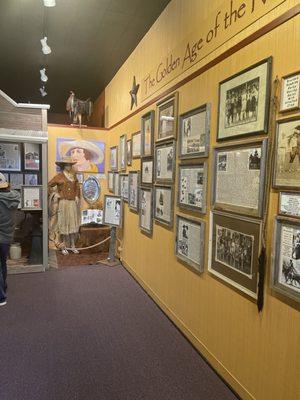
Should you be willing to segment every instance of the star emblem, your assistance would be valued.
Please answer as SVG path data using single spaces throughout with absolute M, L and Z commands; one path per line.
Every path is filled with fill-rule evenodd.
M 137 95 L 140 85 L 141 84 L 136 84 L 136 79 L 134 75 L 132 88 L 129 93 L 131 97 L 131 107 L 130 109 L 131 111 L 134 105 L 137 106 Z

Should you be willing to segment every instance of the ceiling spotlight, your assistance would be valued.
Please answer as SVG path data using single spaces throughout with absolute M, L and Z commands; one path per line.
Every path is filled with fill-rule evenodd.
M 46 55 L 51 53 L 51 48 L 48 46 L 47 41 L 47 37 L 44 37 L 44 38 L 40 40 L 42 47 L 42 52 Z
M 44 68 L 42 69 L 40 69 L 40 77 L 42 82 L 47 82 L 48 80 L 48 78 L 46 74 L 46 69 Z
M 56 6 L 56 1 L 54 0 L 43 0 L 44 6 L 47 7 L 52 7 Z
M 47 96 L 47 92 L 45 90 L 45 86 L 42 86 L 39 90 L 42 97 L 43 97 Z

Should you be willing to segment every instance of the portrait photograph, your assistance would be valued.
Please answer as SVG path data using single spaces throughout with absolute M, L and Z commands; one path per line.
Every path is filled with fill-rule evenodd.
M 281 91 L 280 108 L 280 112 L 287 112 L 295 110 L 300 109 L 300 71 L 292 73 L 282 77 L 281 82 Z
M 37 143 L 24 143 L 24 169 L 27 170 L 37 170 L 37 172 L 40 168 L 40 145 Z
M 129 194 L 128 195 L 129 183 L 128 174 L 120 174 L 119 177 L 119 183 L 120 187 L 119 189 L 119 193 L 122 199 L 127 202 Z
M 123 219 L 123 201 L 120 196 L 106 195 L 104 197 L 104 212 L 103 223 L 109 225 L 118 227 L 122 227 Z
M 21 155 L 20 144 L 16 143 L 4 142 L 0 142 L 0 170 L 3 171 L 21 171 Z
M 206 190 L 207 172 L 206 163 L 202 163 L 199 165 L 179 165 L 178 190 L 178 197 L 177 199 L 179 208 L 184 208 L 192 210 L 197 210 L 202 213 L 206 213 Z
M 163 141 L 165 140 L 176 139 L 177 135 L 177 119 L 178 97 L 178 92 L 176 92 L 170 96 L 157 104 L 157 136 L 156 141 Z
M 155 149 L 155 183 L 171 183 L 175 180 L 176 152 L 176 144 L 174 140 L 173 142 L 165 144 L 157 145 Z
M 139 224 L 141 232 L 142 232 L 148 235 L 152 235 L 153 225 L 153 193 L 152 188 L 146 187 L 140 187 L 139 195 L 140 199 L 139 204 Z
M 139 204 L 139 187 L 140 173 L 137 171 L 130 171 L 128 175 L 129 179 L 129 186 L 128 201 L 129 207 L 131 211 L 138 212 Z
M 127 138 L 126 134 L 125 134 L 121 136 L 119 142 L 119 169 L 122 171 L 126 170 L 127 162 L 126 155 L 127 157 Z
M 142 159 L 141 162 L 141 183 L 144 184 L 152 184 L 153 182 L 153 169 L 154 161 L 151 159 Z
M 155 122 L 154 117 L 154 111 L 151 111 L 146 114 L 142 116 L 141 121 L 141 156 L 144 157 L 149 157 L 153 156 L 154 131 L 154 126 Z
M 126 144 L 126 148 L 127 156 L 126 155 L 127 161 L 127 165 L 130 166 L 132 165 L 132 139 L 128 139 Z
M 110 148 L 110 170 L 113 171 L 118 171 L 118 146 L 114 146 Z
M 132 135 L 132 158 L 135 159 L 140 158 L 141 156 L 141 132 L 137 132 L 133 134 Z
M 168 227 L 173 227 L 173 189 L 170 185 L 169 187 L 165 186 L 160 186 L 156 185 L 154 188 L 154 219 L 164 225 Z

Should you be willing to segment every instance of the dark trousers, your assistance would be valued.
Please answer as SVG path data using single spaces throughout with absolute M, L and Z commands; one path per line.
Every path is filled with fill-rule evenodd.
M 0 242 L 0 266 L 1 264 L 0 273 L 0 301 L 4 301 L 6 298 L 6 291 L 7 283 L 6 285 L 7 271 L 7 264 L 6 264 L 9 248 L 9 244 L 1 244 Z

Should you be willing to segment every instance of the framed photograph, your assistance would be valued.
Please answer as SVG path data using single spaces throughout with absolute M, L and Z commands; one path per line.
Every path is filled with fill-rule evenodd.
M 81 211 L 81 223 L 82 225 L 93 224 L 102 224 L 103 220 L 103 210 L 97 209 L 86 209 Z
M 178 207 L 198 211 L 202 213 L 206 213 L 206 197 L 207 175 L 207 163 L 201 163 L 198 165 L 179 165 L 178 192 L 178 199 L 177 197 Z
M 119 177 L 119 185 L 120 185 L 119 189 L 119 193 L 121 197 L 124 201 L 128 202 L 129 192 L 128 194 L 129 186 L 129 181 L 128 174 L 120 174 Z
M 110 170 L 113 171 L 117 171 L 118 169 L 118 146 L 114 146 L 110 148 Z
M 94 176 L 91 175 L 84 179 L 82 186 L 82 196 L 85 201 L 90 205 L 97 203 L 100 197 L 101 193 L 101 186 L 98 179 Z
M 0 171 L 21 171 L 21 157 L 20 144 L 16 143 L 6 142 L 0 142 Z
M 115 191 L 114 190 L 114 172 L 112 171 L 108 171 L 108 190 L 111 192 Z
M 36 143 L 24 143 L 24 169 L 27 170 L 39 170 L 40 168 L 40 145 Z
M 137 132 L 132 135 L 132 158 L 135 159 L 140 158 L 141 156 L 141 132 Z
M 137 171 L 130 171 L 128 175 L 129 179 L 129 185 L 128 202 L 130 210 L 137 212 L 138 212 L 139 204 L 139 191 L 140 177 L 140 173 Z
M 275 230 L 271 274 L 271 285 L 272 289 L 287 297 L 300 302 L 300 221 L 291 220 L 278 217 L 275 220 Z
M 114 195 L 119 196 L 120 194 L 119 189 L 120 191 L 119 180 L 119 174 L 118 172 L 114 172 L 113 189 L 113 191 Z
M 158 222 L 170 228 L 173 226 L 173 215 L 174 211 L 173 207 L 174 201 L 173 187 L 169 186 L 164 186 L 156 185 L 154 188 L 154 219 Z
M 267 140 L 255 143 L 226 147 L 214 148 L 214 181 L 212 187 L 212 203 L 215 209 L 224 210 L 252 216 L 261 217 L 263 212 L 264 202 L 265 183 Z
M 175 180 L 176 157 L 176 141 L 171 141 L 173 142 L 157 145 L 155 149 L 155 183 L 171 183 Z
M 300 193 L 282 192 L 280 192 L 279 197 L 279 208 L 278 212 L 279 214 L 284 216 L 300 218 Z
M 272 59 L 271 57 L 254 65 L 223 81 L 219 85 L 219 107 L 218 124 L 217 141 L 261 133 L 267 134 L 268 128 L 268 123 L 270 96 L 270 86 Z
M 126 147 L 127 151 L 126 149 L 127 154 L 126 159 L 127 157 L 127 165 L 130 166 L 132 165 L 132 139 L 130 139 L 128 140 L 127 141 Z
M 251 219 L 247 217 L 239 217 L 224 213 L 216 212 L 211 213 L 209 260 L 208 267 L 209 272 L 253 298 L 257 299 L 258 279 L 258 262 L 261 246 L 261 222 L 256 219 Z
M 193 268 L 198 272 L 202 273 L 204 270 L 204 253 L 205 231 L 205 222 L 198 219 L 187 217 L 180 215 L 176 215 L 176 232 L 175 249 L 175 253 L 178 259 Z
M 141 162 L 141 181 L 142 185 L 147 184 L 152 184 L 153 182 L 153 165 L 154 163 L 152 159 L 142 159 Z
M 125 133 L 124 135 L 120 136 L 119 147 L 119 155 L 120 169 L 121 171 L 125 171 L 126 170 L 127 162 L 126 155 L 127 157 L 127 137 Z
M 123 201 L 120 196 L 108 195 L 104 195 L 104 214 L 103 223 L 109 225 L 118 227 L 122 227 L 123 221 Z
M 282 77 L 281 84 L 281 91 L 280 112 L 286 112 L 296 110 L 300 108 L 300 71 L 286 75 Z
M 179 159 L 186 159 L 202 157 L 207 157 L 209 148 L 211 109 L 211 104 L 207 104 L 180 115 L 179 122 Z
M 139 200 L 139 224 L 141 232 L 145 233 L 148 235 L 152 235 L 153 227 L 153 192 L 152 188 L 148 187 L 140 187 L 139 194 L 140 199 Z
M 281 189 L 300 190 L 300 185 L 299 172 L 300 170 L 300 116 L 278 121 L 277 124 L 275 144 L 275 154 L 273 182 L 273 187 Z
M 25 185 L 21 187 L 22 209 L 25 210 L 42 210 L 42 185 L 32 186 L 25 186 Z
M 11 189 L 17 190 L 21 190 L 21 186 L 23 185 L 24 181 L 24 175 L 22 173 L 16 174 L 18 173 L 11 173 L 10 176 L 10 185 Z
M 24 184 L 30 186 L 34 186 L 38 185 L 38 175 L 36 174 L 25 174 L 24 177 L 25 177 L 24 182 Z
M 156 141 L 161 141 L 173 139 L 176 139 L 177 135 L 177 126 L 178 104 L 178 92 L 175 92 L 170 96 L 166 98 L 157 104 L 157 136 Z
M 154 135 L 155 113 L 153 110 L 142 116 L 141 121 L 141 156 L 144 157 L 149 157 L 153 156 Z

